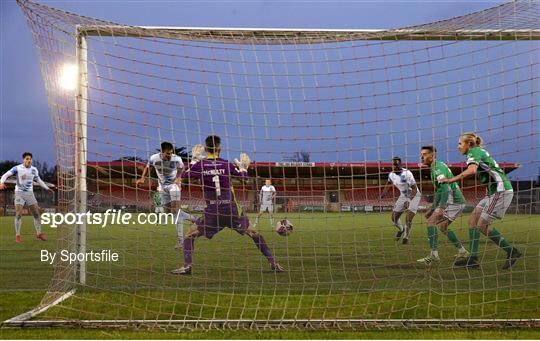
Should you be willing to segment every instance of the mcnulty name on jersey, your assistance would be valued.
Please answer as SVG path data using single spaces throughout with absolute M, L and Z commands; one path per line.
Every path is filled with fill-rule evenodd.
M 69 262 L 70 265 L 76 262 L 116 262 L 120 259 L 118 253 L 109 250 L 91 251 L 83 253 L 69 252 L 71 251 L 63 249 L 59 252 L 51 252 L 42 249 L 40 258 L 41 262 L 46 262 L 52 264 L 57 260 L 64 262 Z

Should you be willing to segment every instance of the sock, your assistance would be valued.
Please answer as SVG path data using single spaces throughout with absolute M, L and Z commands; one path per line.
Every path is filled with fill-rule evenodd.
M 183 241 L 183 237 L 184 235 L 183 231 L 184 225 L 183 227 L 184 218 L 180 213 L 177 217 L 176 224 L 176 229 L 177 237 L 182 243 Z
M 478 255 L 479 247 L 480 231 L 476 228 L 470 228 L 469 231 L 469 248 L 471 252 L 471 257 L 477 257 Z
M 488 233 L 488 237 L 496 244 L 500 247 L 508 254 L 510 254 L 512 247 L 508 241 L 502 236 L 500 232 L 494 228 Z
M 428 232 L 428 237 L 430 248 L 432 251 L 436 251 L 438 246 L 438 231 L 437 227 L 433 226 L 428 226 L 427 230 Z
M 21 231 L 22 216 L 16 216 L 14 222 L 16 235 L 20 235 Z
M 264 256 L 266 257 L 270 264 L 274 264 L 274 259 L 272 253 L 270 249 L 266 243 L 262 235 L 258 234 L 255 234 L 252 238 L 254 242 Z
M 271 216 L 270 221 L 271 226 L 275 225 L 274 224 L 274 218 L 272 217 Z
M 259 216 L 257 216 L 255 220 L 255 224 L 256 226 L 259 222 Z
M 39 215 L 36 219 L 36 217 L 33 218 L 35 230 L 36 230 L 36 234 L 40 234 L 41 232 L 41 225 Z
M 407 224 L 406 222 L 405 227 L 405 234 L 404 239 L 408 239 L 410 235 L 411 228 L 411 224 Z
M 461 243 L 458 239 L 453 230 L 448 229 L 447 232 L 447 239 L 459 250 L 463 249 L 463 247 Z
M 403 231 L 403 227 L 401 223 L 398 221 L 396 222 L 394 222 L 394 226 L 396 226 L 397 227 L 399 231 Z
M 192 265 L 192 254 L 194 250 L 194 242 L 195 242 L 194 238 L 190 237 L 188 237 L 183 241 L 184 257 L 184 267 L 188 267 Z
M 430 253 L 431 256 L 435 258 L 439 258 L 438 251 L 436 250 L 432 250 Z

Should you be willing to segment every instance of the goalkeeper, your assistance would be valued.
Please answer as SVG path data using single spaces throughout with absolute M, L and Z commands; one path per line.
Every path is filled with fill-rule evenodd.
M 250 164 L 250 160 L 247 154 L 241 153 L 239 162 L 236 158 L 234 164 L 219 157 L 221 150 L 221 140 L 219 136 L 212 135 L 207 137 L 205 141 L 206 147 L 199 145 L 195 146 L 192 151 L 193 160 L 190 165 L 182 174 L 181 178 L 199 180 L 203 187 L 206 204 L 204 215 L 193 224 L 184 241 L 184 266 L 170 272 L 177 275 L 190 275 L 192 271 L 192 257 L 196 238 L 203 236 L 210 239 L 225 227 L 231 228 L 241 235 L 248 235 L 267 259 L 273 272 L 282 272 L 283 268 L 275 261 L 271 251 L 262 235 L 251 227 L 247 216 L 243 214 L 235 199 L 234 192 L 231 182 L 231 176 L 247 178 L 247 170 Z M 207 153 L 206 158 L 202 157 L 203 149 Z
M 440 230 L 458 250 L 457 259 L 465 259 L 469 257 L 469 253 L 462 245 L 453 231 L 447 228 L 461 213 L 465 206 L 465 199 L 459 187 L 456 183 L 451 184 L 441 183 L 440 180 L 453 177 L 452 172 L 446 164 L 440 161 L 436 160 L 436 148 L 433 146 L 423 146 L 421 149 L 421 156 L 422 164 L 430 167 L 431 175 L 431 179 L 435 187 L 435 195 L 432 208 L 426 213 L 428 238 L 431 251 L 429 256 L 416 260 L 427 265 L 439 260 L 438 249 L 438 234 L 437 225 Z

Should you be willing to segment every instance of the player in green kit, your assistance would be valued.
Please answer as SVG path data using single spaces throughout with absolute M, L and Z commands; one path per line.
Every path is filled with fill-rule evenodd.
M 470 217 L 469 222 L 470 250 L 471 254 L 469 258 L 456 262 L 457 266 L 475 268 L 479 268 L 478 257 L 480 231 L 506 252 L 507 256 L 503 269 L 509 269 L 523 255 L 505 239 L 498 230 L 490 226 L 495 219 L 502 219 L 506 211 L 510 205 L 513 197 L 513 191 L 511 183 L 504 172 L 493 158 L 482 146 L 482 139 L 473 132 L 462 134 L 459 140 L 458 148 L 461 154 L 467 156 L 467 169 L 460 174 L 449 179 L 442 179 L 440 182 L 451 184 L 478 173 L 481 183 L 488 185 L 488 192 L 486 197 L 480 201 Z
M 438 234 L 437 225 L 440 230 L 458 250 L 457 259 L 469 258 L 469 253 L 462 245 L 453 231 L 447 227 L 460 215 L 465 206 L 465 199 L 459 187 L 456 183 L 448 184 L 439 182 L 445 178 L 452 178 L 453 174 L 446 164 L 440 161 L 436 160 L 436 148 L 433 146 L 423 146 L 421 149 L 421 158 L 423 165 L 430 166 L 431 175 L 431 179 L 435 187 L 435 194 L 432 208 L 426 213 L 427 223 L 427 232 L 431 252 L 428 256 L 417 260 L 417 262 L 429 265 L 436 261 L 439 261 L 438 248 Z

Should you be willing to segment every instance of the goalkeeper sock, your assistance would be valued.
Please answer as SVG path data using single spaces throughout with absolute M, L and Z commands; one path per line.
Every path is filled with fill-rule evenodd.
M 512 247 L 508 241 L 502 236 L 500 232 L 494 228 L 488 233 L 488 237 L 496 244 L 500 247 L 508 254 L 510 254 Z
M 15 218 L 14 223 L 16 235 L 20 235 L 21 231 L 22 216 L 17 215 Z
M 469 247 L 471 255 L 471 257 L 478 257 L 479 247 L 480 231 L 476 228 L 470 228 L 469 231 Z
M 458 239 L 453 230 L 448 229 L 447 232 L 447 239 L 459 250 L 461 250 L 463 247 L 461 243 Z
M 266 257 L 270 264 L 274 264 L 275 262 L 272 253 L 270 249 L 266 243 L 262 235 L 257 233 L 257 234 L 253 235 L 252 238 L 257 247 L 265 257 Z
M 428 234 L 429 245 L 431 250 L 434 251 L 436 251 L 438 246 L 438 231 L 437 227 L 433 226 L 428 226 L 427 230 Z
M 193 237 L 189 237 L 184 240 L 183 244 L 184 248 L 184 267 L 188 267 L 192 265 L 192 254 L 194 250 L 194 243 L 195 241 Z

